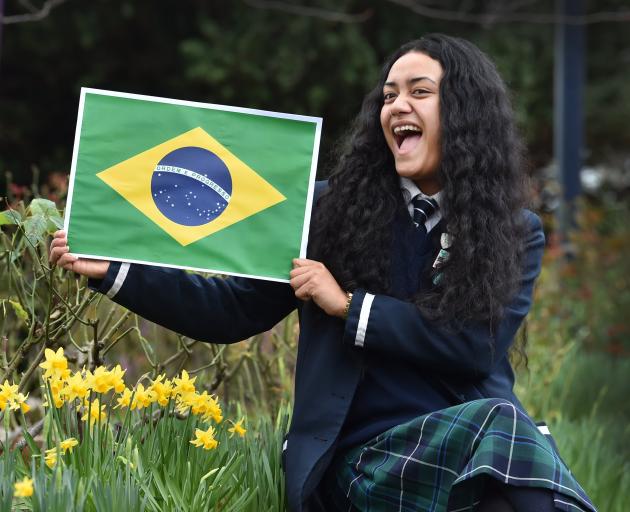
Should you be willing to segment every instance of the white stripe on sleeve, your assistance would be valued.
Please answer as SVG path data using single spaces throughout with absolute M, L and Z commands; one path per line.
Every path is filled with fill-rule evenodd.
M 360 313 L 355 340 L 355 346 L 363 347 L 366 333 L 369 316 L 372 304 L 375 296 L 371 294 L 366 293 L 363 301 Z
M 122 286 L 127 276 L 129 270 L 130 264 L 128 263 L 122 263 L 120 267 L 117 275 L 112 286 L 106 294 L 107 297 L 112 298 L 116 295 Z

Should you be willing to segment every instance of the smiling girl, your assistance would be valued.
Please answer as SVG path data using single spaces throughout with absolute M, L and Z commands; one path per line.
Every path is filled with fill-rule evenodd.
M 233 343 L 269 328 L 297 307 L 301 326 L 296 373 L 294 412 L 283 455 L 289 505 L 292 511 L 512 511 L 595 510 L 558 455 L 547 430 L 537 428 L 513 392 L 514 376 L 509 357 L 516 333 L 531 306 L 533 284 L 540 270 L 544 239 L 539 217 L 526 209 L 526 190 L 521 145 L 504 85 L 491 61 L 470 42 L 436 33 L 404 45 L 386 61 L 380 81 L 365 100 L 329 181 L 318 185 L 307 259 L 295 259 L 289 285 L 242 278 L 208 279 L 176 270 L 78 259 L 69 253 L 65 233 L 58 232 L 51 246 L 51 262 L 91 277 L 90 286 L 147 318 L 193 338 L 216 343 Z

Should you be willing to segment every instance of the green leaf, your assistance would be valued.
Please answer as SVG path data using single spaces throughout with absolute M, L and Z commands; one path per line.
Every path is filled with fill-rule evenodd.
M 54 202 L 46 199 L 40 198 L 36 198 L 31 201 L 29 208 L 31 215 L 41 215 L 49 217 L 59 216 L 58 211 Z
M 207 473 L 200 479 L 200 483 L 204 482 L 206 479 L 213 475 L 221 469 L 222 468 L 214 468 Z
M 51 234 L 63 227 L 63 219 L 58 210 L 54 202 L 46 199 L 36 198 L 29 205 L 30 218 L 40 220 L 32 221 L 38 224 L 38 228 L 44 233 Z M 39 226 L 43 222 L 43 227 Z
M 9 300 L 9 302 L 12 306 L 15 313 L 18 318 L 23 321 L 24 324 L 28 324 L 28 320 L 29 318 L 28 313 L 27 313 L 19 302 L 11 300 Z
M 23 224 L 26 235 L 31 244 L 35 245 L 40 242 L 44 242 L 44 236 L 47 231 L 47 220 L 43 216 L 38 214 L 38 215 L 29 217 L 25 220 Z
M 171 497 L 169 492 L 166 488 L 160 475 L 154 470 L 153 475 L 153 480 L 161 495 L 161 498 L 167 503 L 169 502 Z
M 168 487 L 170 494 L 175 500 L 176 503 L 183 503 L 183 496 L 180 489 L 172 476 L 166 473 L 165 478 L 167 488 Z M 182 474 L 177 476 L 183 476 Z
M 20 223 L 22 217 L 20 213 L 16 210 L 12 209 L 0 212 L 0 225 L 16 225 Z
M 24 428 L 23 431 L 23 436 L 33 455 L 40 455 L 40 450 L 33 438 L 26 428 Z
M 59 217 L 51 217 L 47 219 L 48 223 L 47 224 L 47 229 L 49 233 L 53 233 L 57 230 L 62 229 L 64 225 L 63 219 L 62 218 L 58 216 Z

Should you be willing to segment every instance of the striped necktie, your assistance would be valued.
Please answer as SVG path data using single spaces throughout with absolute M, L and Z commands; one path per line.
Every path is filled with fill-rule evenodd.
M 438 202 L 429 197 L 417 195 L 412 199 L 413 211 L 413 222 L 415 227 L 426 232 L 425 222 L 433 215 L 438 208 Z

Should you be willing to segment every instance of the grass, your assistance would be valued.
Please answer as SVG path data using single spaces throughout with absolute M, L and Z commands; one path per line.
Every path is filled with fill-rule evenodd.
M 551 354 L 545 356 L 547 365 L 542 359 L 540 354 L 533 354 L 531 364 L 538 369 L 528 375 L 522 374 L 516 390 L 533 418 L 547 422 L 563 459 L 598 508 L 607 512 L 625 512 L 630 500 L 630 404 L 626 397 L 630 384 L 630 359 L 616 360 L 605 354 L 580 352 L 575 346 L 564 353 L 554 353 L 562 362 L 553 370 L 549 361 Z

